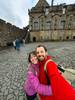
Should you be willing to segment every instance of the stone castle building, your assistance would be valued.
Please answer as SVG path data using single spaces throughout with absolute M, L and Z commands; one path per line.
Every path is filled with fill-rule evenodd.
M 30 39 L 32 42 L 35 41 L 44 41 L 59 40 L 63 41 L 66 40 L 75 40 L 75 4 L 71 4 L 67 5 L 65 3 L 63 4 L 50 6 L 46 0 L 39 0 L 35 6 L 36 7 L 32 7 L 30 11 L 29 9 L 29 23 L 30 35 Z

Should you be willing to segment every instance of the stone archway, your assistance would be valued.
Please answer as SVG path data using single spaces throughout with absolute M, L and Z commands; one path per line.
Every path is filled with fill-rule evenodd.
M 36 42 L 36 37 L 33 37 L 33 42 Z

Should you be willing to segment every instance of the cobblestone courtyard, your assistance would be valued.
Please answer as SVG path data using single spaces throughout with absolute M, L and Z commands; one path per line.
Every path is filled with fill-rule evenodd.
M 22 46 L 21 45 L 20 51 L 17 51 L 13 48 L 8 49 L 1 51 L 0 52 L 0 100 L 23 100 L 24 96 L 25 97 L 23 92 L 22 90 L 22 86 L 25 79 L 26 73 L 27 61 L 27 57 L 29 52 L 35 49 L 35 47 L 39 44 L 41 44 L 41 43 L 32 43 L 30 44 L 26 44 Z M 65 67 L 69 67 L 75 69 L 75 41 L 71 41 L 73 42 L 48 42 L 42 43 L 43 44 L 48 48 L 48 52 L 50 50 L 55 50 L 59 52 L 61 54 L 62 52 L 63 57 L 63 61 L 62 65 Z

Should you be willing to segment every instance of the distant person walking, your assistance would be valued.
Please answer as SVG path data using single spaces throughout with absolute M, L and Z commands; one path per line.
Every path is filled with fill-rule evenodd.
M 15 41 L 15 46 L 16 50 L 18 50 L 19 52 L 20 48 L 20 41 L 21 40 L 17 39 Z
M 16 50 L 16 46 L 15 41 L 14 39 L 13 44 L 13 45 Z

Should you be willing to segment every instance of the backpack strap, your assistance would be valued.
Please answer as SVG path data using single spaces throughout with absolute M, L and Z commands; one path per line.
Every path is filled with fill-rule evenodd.
M 52 59 L 48 59 L 50 60 L 47 60 L 44 66 L 44 70 L 47 74 L 46 68 L 46 64 L 47 66 L 48 62 L 52 61 Z
M 49 62 L 54 60 L 50 59 L 48 60 L 47 60 L 44 66 L 44 70 L 47 80 L 48 85 L 50 85 L 50 80 L 49 80 L 47 72 L 46 67 L 48 63 Z M 57 64 L 55 65 L 57 65 L 59 70 L 60 70 L 61 73 L 64 73 L 65 71 L 64 67 L 63 69 L 61 65 Z
M 50 59 L 48 60 L 47 60 L 44 66 L 44 70 L 47 80 L 47 84 L 50 85 L 50 81 L 47 74 L 46 66 L 48 62 L 53 61 Z
M 64 73 L 65 71 L 65 70 L 61 65 L 56 63 L 56 66 L 57 64 L 59 71 L 60 69 L 60 72 Z M 44 70 L 47 74 L 46 67 L 47 63 L 54 60 L 50 59 L 48 60 L 47 60 L 44 66 Z

